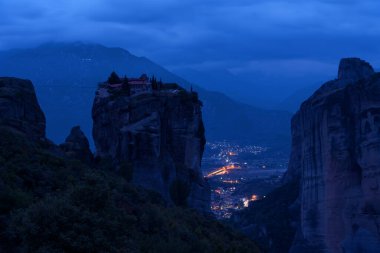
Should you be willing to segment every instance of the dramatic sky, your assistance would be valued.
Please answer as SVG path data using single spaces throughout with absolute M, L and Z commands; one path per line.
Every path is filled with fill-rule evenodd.
M 7 49 L 13 47 L 28 47 L 49 41 L 83 41 L 100 43 L 110 46 L 119 46 L 127 49 L 137 55 L 148 57 L 170 69 L 185 76 L 198 71 L 203 73 L 227 73 L 254 82 L 256 86 L 268 83 L 268 87 L 279 87 L 290 93 L 303 85 L 310 85 L 335 75 L 339 59 L 348 56 L 358 56 L 370 61 L 376 66 L 380 66 L 380 1 L 374 0 L 192 0 L 0 0 L 0 49 Z

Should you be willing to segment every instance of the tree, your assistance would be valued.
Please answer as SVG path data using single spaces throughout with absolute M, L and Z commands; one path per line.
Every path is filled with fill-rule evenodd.
M 163 83 L 161 78 L 160 81 L 158 83 L 158 89 L 162 89 Z
M 122 82 L 120 78 L 116 73 L 116 72 L 113 71 L 110 75 L 107 82 L 110 84 L 118 84 Z
M 190 193 L 190 185 L 186 182 L 180 179 L 176 179 L 171 183 L 170 188 L 170 194 L 171 198 L 176 205 L 184 207 L 187 206 L 187 199 Z
M 158 90 L 158 84 L 156 79 L 154 75 L 153 75 L 151 79 L 151 83 L 153 91 L 154 90 Z
M 130 88 L 128 79 L 126 76 L 123 78 L 122 85 L 123 93 L 129 96 L 131 92 L 130 93 Z

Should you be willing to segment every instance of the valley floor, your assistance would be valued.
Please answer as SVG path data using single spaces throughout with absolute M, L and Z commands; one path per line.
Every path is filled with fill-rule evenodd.
M 212 200 L 211 207 L 212 211 L 218 219 L 229 219 L 234 212 L 246 208 L 250 203 L 263 198 L 274 189 L 279 186 L 279 182 L 287 167 L 288 159 L 288 155 L 286 151 L 260 145 L 251 145 L 239 142 L 223 141 L 219 142 L 207 142 L 202 164 L 203 172 L 211 187 Z

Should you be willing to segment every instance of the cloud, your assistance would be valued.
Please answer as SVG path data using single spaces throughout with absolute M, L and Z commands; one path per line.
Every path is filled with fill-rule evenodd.
M 378 63 L 380 48 L 380 2 L 375 0 L 234 0 L 93 0 L 0 0 L 0 49 L 32 46 L 51 40 L 76 41 L 80 40 L 97 42 L 112 46 L 123 47 L 136 54 L 146 56 L 164 65 L 177 69 L 192 66 L 198 69 L 222 68 L 236 71 L 264 71 L 274 65 L 272 70 L 297 74 L 296 67 L 301 63 L 304 73 L 317 73 L 332 72 L 331 64 L 336 64 L 339 58 L 347 56 L 359 56 Z

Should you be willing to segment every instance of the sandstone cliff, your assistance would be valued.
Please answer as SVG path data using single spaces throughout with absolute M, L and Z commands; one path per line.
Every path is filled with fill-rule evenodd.
M 30 138 L 38 140 L 44 138 L 45 138 L 45 117 L 40 107 L 36 97 L 33 85 L 29 80 L 25 80 L 14 78 L 2 77 L 0 80 L 0 126 L 10 128 L 13 130 L 26 135 Z
M 342 60 L 339 68 L 338 79 L 326 83 L 307 100 L 303 104 L 292 120 L 292 135 L 293 141 L 292 152 L 288 172 L 285 177 L 286 182 L 300 179 L 301 185 L 300 193 L 301 211 L 300 228 L 291 252 L 368 253 L 380 252 L 380 78 L 380 74 L 375 74 L 373 69 L 368 63 L 356 58 Z
M 205 141 L 201 110 L 201 104 L 195 93 L 186 92 L 180 88 L 153 92 L 130 96 L 125 94 L 112 92 L 104 87 L 100 87 L 95 98 L 92 111 L 93 123 L 93 135 L 96 148 L 96 155 L 103 159 L 108 159 L 113 162 L 114 167 L 123 175 L 132 180 L 133 183 L 158 192 L 169 202 L 179 205 L 185 205 L 203 211 L 209 211 L 210 193 L 208 184 L 204 181 L 200 167 Z

